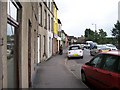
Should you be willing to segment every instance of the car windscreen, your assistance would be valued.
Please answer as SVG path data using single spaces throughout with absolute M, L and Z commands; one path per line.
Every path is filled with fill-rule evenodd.
M 80 46 L 73 46 L 69 47 L 69 50 L 76 50 L 81 49 Z

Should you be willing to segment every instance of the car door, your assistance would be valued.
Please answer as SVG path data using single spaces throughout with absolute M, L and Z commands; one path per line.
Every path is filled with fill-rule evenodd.
M 88 77 L 88 81 L 92 84 L 97 86 L 94 87 L 98 86 L 99 82 L 98 84 L 97 78 L 97 74 L 98 74 L 97 70 L 99 67 L 102 60 L 102 54 L 100 54 L 98 55 L 89 62 L 89 65 L 87 65 L 86 69 L 87 67 L 86 72 L 86 76 Z
M 99 86 L 99 88 L 109 88 L 107 87 L 112 88 L 118 88 L 119 87 L 119 83 L 120 77 L 118 80 L 118 76 L 120 76 L 120 74 L 118 74 L 118 66 L 119 60 L 117 59 L 120 59 L 116 56 L 112 55 L 105 55 L 104 57 L 104 61 L 102 61 L 102 65 L 100 69 L 97 69 L 96 79 L 97 79 Z

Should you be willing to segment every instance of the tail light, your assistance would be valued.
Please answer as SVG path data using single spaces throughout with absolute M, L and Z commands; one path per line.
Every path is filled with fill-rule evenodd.
M 108 50 L 111 51 L 111 49 Z

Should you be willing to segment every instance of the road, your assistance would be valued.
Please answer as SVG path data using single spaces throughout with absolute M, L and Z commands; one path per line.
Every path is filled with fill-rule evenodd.
M 91 51 L 88 49 L 84 49 L 84 55 L 83 59 L 75 58 L 73 58 L 69 60 L 66 59 L 66 61 L 67 65 L 66 65 L 69 71 L 77 78 L 81 80 L 81 66 L 85 63 L 93 58 L 93 56 L 90 56 L 89 52 Z

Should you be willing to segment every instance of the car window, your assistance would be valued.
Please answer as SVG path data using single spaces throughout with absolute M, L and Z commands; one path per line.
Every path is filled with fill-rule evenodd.
M 102 56 L 104 55 L 99 55 L 95 57 L 90 63 L 93 67 L 101 68 L 100 67 L 101 62 L 102 60 Z
M 116 72 L 118 72 L 118 57 L 117 56 L 107 55 L 105 59 L 105 61 L 102 68 L 105 70 Z
M 74 50 L 81 49 L 80 46 L 72 46 L 68 49 L 70 50 Z

